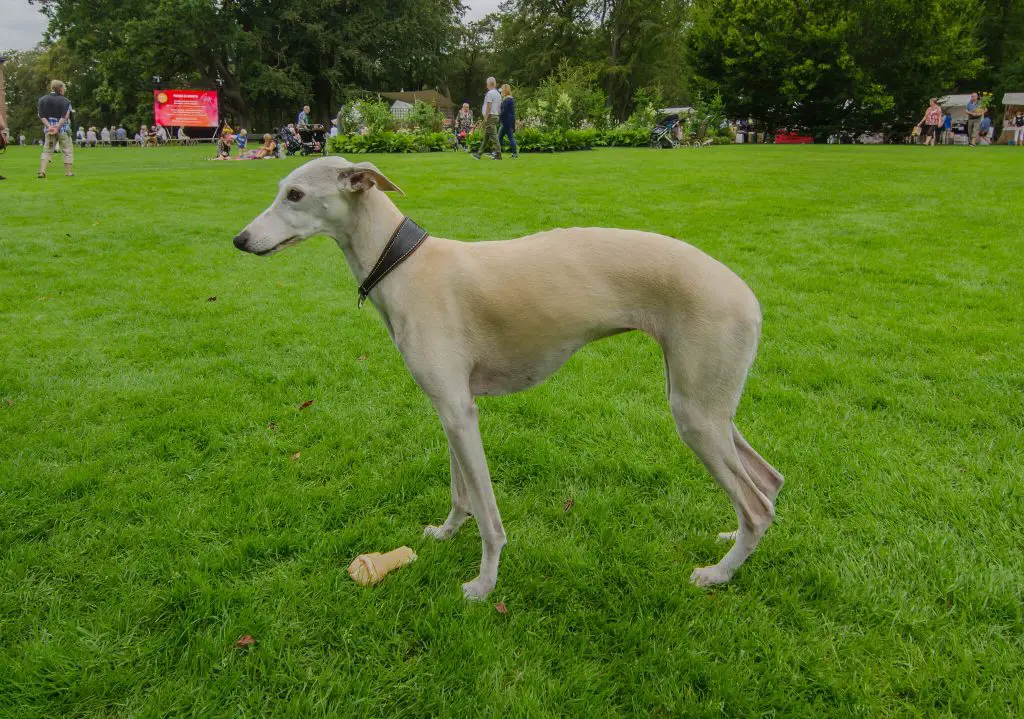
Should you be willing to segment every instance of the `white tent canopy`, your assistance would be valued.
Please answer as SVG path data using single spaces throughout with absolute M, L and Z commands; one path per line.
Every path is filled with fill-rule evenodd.
M 1003 95 L 1002 103 L 1004 106 L 1015 105 L 1024 105 L 1024 92 L 1008 92 Z
M 971 98 L 971 94 L 959 94 L 955 95 L 948 95 L 938 99 L 939 105 L 951 115 L 954 121 L 966 121 L 967 117 L 966 111 L 966 107 Z

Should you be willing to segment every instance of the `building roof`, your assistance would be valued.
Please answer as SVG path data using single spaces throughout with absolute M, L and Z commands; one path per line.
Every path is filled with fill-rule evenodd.
M 1002 105 L 1024 105 L 1024 92 L 1015 92 L 1013 93 L 1009 92 L 1004 94 L 1002 101 Z
M 970 100 L 971 94 L 958 94 L 956 95 L 949 95 L 939 98 L 938 102 L 941 107 L 951 107 L 966 106 Z
M 440 109 L 449 109 L 455 106 L 451 99 L 434 90 L 423 90 L 421 91 L 380 92 L 380 96 L 396 101 L 401 101 L 413 105 L 416 101 L 420 101 L 431 104 Z

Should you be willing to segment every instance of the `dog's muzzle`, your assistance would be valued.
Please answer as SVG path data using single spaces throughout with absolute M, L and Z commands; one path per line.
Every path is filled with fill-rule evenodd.
M 236 248 L 243 251 L 247 251 L 247 244 L 250 238 L 250 233 L 246 230 L 237 235 L 233 240 L 233 243 Z

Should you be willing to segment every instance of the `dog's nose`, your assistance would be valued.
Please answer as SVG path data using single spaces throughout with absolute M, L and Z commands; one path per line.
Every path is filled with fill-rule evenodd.
M 248 242 L 250 238 L 249 232 L 246 230 L 237 235 L 233 240 L 233 243 L 236 248 L 240 250 L 245 250 Z

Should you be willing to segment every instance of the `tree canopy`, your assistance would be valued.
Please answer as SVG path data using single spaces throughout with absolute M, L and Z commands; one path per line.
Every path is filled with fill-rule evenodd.
M 636 108 L 638 98 L 663 98 L 667 104 L 687 104 L 699 90 L 706 98 L 720 93 L 731 116 L 751 117 L 770 129 L 797 125 L 819 133 L 900 125 L 917 118 L 930 96 L 975 89 L 1024 91 L 1024 0 L 506 0 L 495 13 L 475 22 L 465 22 L 462 0 L 80 0 L 30 0 L 50 18 L 47 42 L 35 51 L 14 54 L 8 68 L 12 127 L 33 120 L 34 101 L 51 75 L 68 80 L 79 114 L 92 124 L 151 122 L 153 76 L 166 86 L 221 87 L 223 108 L 236 122 L 266 126 L 291 118 L 302 104 L 311 105 L 317 118 L 333 117 L 344 102 L 364 91 L 436 89 L 456 100 L 479 101 L 487 75 L 512 84 L 521 98 L 536 98 L 550 112 L 552 89 L 586 83 L 579 90 L 588 123 L 604 117 L 624 121 Z M 589 107 L 599 100 L 603 113 Z

